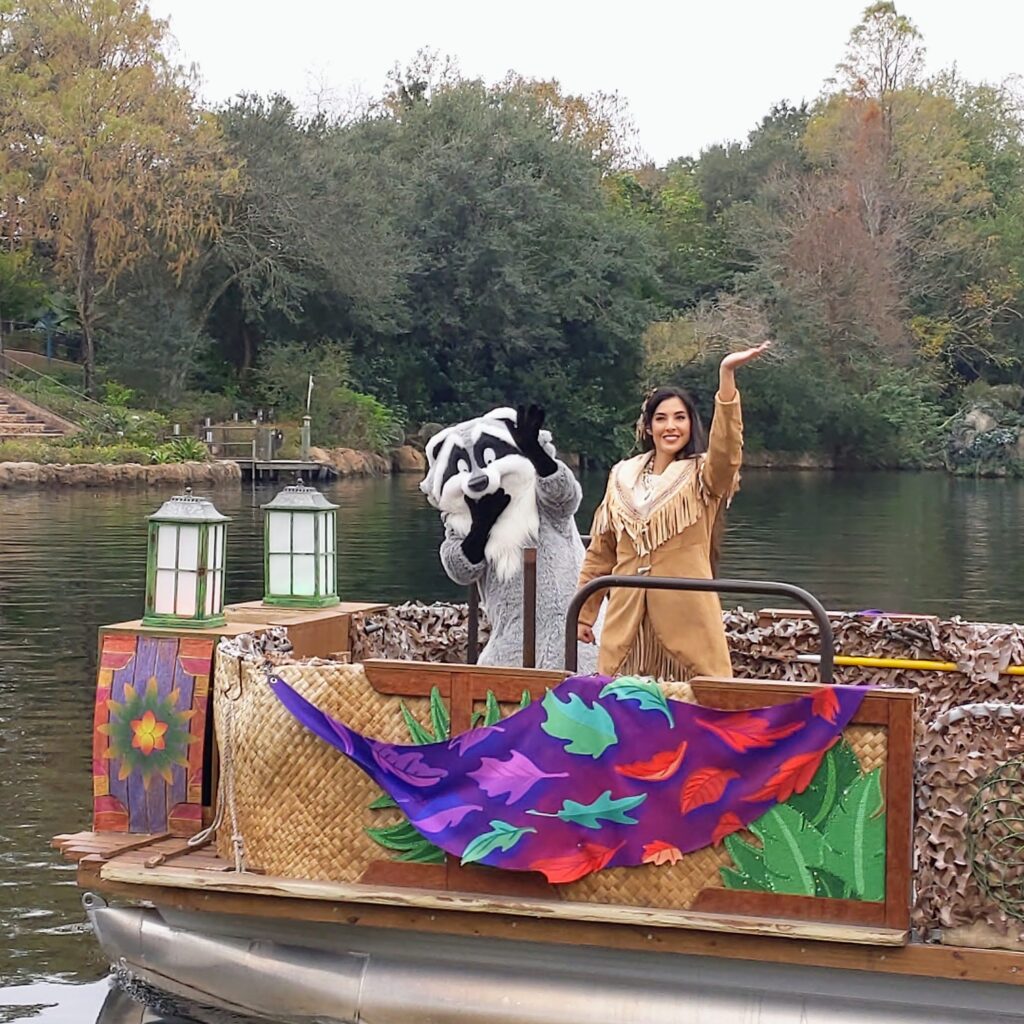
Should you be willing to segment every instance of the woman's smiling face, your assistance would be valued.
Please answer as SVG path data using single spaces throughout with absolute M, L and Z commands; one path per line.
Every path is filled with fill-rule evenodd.
M 653 414 L 650 430 L 656 452 L 675 458 L 685 447 L 690 440 L 691 430 L 691 421 L 685 403 L 678 397 L 668 397 L 659 404 Z

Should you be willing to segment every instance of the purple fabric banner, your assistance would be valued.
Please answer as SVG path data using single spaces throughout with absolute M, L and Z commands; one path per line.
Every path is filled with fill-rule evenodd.
M 669 700 L 655 682 L 635 677 L 584 676 L 567 679 L 543 698 L 495 725 L 473 729 L 445 742 L 417 746 L 383 743 L 357 733 L 318 710 L 280 678 L 271 678 L 273 691 L 298 721 L 349 757 L 395 800 L 418 831 L 449 854 L 498 868 L 542 872 L 551 883 L 570 882 L 603 867 L 671 862 L 679 856 L 717 842 L 808 787 L 826 753 L 859 708 L 867 688 L 828 686 L 788 703 L 755 710 L 721 711 Z

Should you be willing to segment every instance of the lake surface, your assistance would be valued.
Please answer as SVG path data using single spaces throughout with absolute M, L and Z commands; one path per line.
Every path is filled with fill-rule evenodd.
M 90 826 L 90 738 L 98 625 L 139 617 L 143 606 L 146 518 L 170 493 L 82 491 L 0 492 L 0 761 L 6 777 L 0 791 L 0 1024 L 30 1020 L 39 1024 L 93 1024 L 105 994 L 105 966 L 87 932 L 71 865 L 61 862 L 48 847 L 50 836 Z M 924 612 L 995 621 L 1024 620 L 1024 481 L 954 479 L 938 474 L 748 472 L 730 515 L 721 575 L 782 580 L 806 587 L 831 608 Z M 339 509 L 340 582 L 344 598 L 388 601 L 458 599 L 463 593 L 443 576 L 438 563 L 439 519 L 417 490 L 417 477 L 341 482 L 328 489 Z M 277 490 L 244 488 L 213 493 L 218 509 L 234 518 L 229 528 L 228 601 L 248 600 L 262 596 L 261 514 L 258 507 Z M 584 532 L 603 489 L 603 477 L 587 478 L 580 524 Z

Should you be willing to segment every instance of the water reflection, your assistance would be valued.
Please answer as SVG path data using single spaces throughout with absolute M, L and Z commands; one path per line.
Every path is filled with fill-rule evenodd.
M 47 850 L 51 835 L 88 827 L 91 801 L 89 762 L 97 626 L 137 617 L 143 605 L 146 517 L 168 492 L 81 492 L 0 493 L 0 759 L 7 783 L 0 788 L 0 985 L 19 986 L 0 991 L 0 1021 L 91 1022 L 104 999 L 106 966 L 87 935 L 72 867 Z M 1020 579 L 1024 577 L 1024 481 L 962 481 L 932 474 L 747 473 L 730 513 L 722 575 L 780 579 L 807 587 L 831 607 L 921 611 L 1006 621 L 1024 619 Z M 438 565 L 439 522 L 418 491 L 416 477 L 339 483 L 330 492 L 339 507 L 341 589 L 348 597 L 389 601 L 460 597 L 460 591 L 446 580 Z M 261 504 L 276 491 L 232 488 L 213 494 L 219 508 L 234 519 L 229 529 L 228 598 L 234 601 L 256 598 L 262 591 Z M 580 522 L 584 530 L 604 488 L 604 477 L 587 478 Z M 2 1009 L 8 998 L 18 1009 Z

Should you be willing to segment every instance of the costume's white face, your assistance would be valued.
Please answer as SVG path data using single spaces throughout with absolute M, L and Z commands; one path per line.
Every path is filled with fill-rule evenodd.
M 427 448 L 428 472 L 420 486 L 432 505 L 443 513 L 456 514 L 467 512 L 466 499 L 476 500 L 502 489 L 513 497 L 533 487 L 536 479 L 536 472 L 531 462 L 520 453 L 513 440 L 506 420 L 486 417 L 447 428 L 432 439 Z

